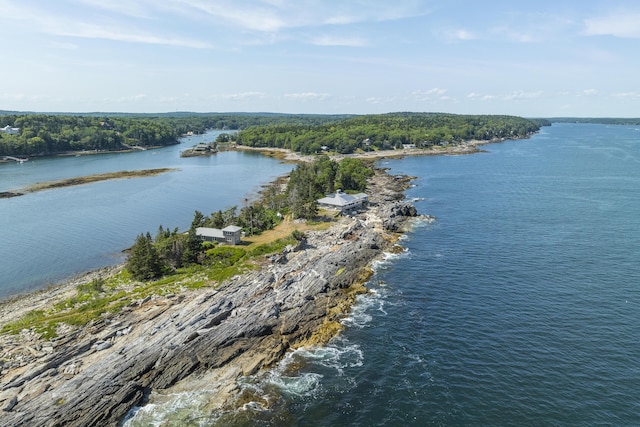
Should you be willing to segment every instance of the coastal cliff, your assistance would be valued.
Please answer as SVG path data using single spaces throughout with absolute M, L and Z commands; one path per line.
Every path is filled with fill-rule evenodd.
M 326 342 L 341 329 L 339 321 L 348 312 L 358 293 L 366 292 L 364 284 L 369 276 L 371 262 L 384 252 L 392 249 L 398 236 L 408 225 L 408 219 L 417 215 L 415 208 L 404 200 L 403 192 L 411 178 L 393 176 L 377 169 L 369 187 L 371 206 L 367 211 L 350 217 L 343 217 L 326 231 L 309 232 L 305 240 L 265 259 L 260 269 L 231 279 L 217 287 L 142 300 L 127 307 L 120 313 L 78 329 L 71 329 L 66 335 L 51 341 L 44 341 L 26 331 L 18 336 L 4 336 L 0 343 L 4 361 L 2 366 L 0 400 L 0 421 L 3 425 L 50 426 L 118 425 L 132 408 L 153 400 L 155 395 L 182 389 L 201 378 L 216 379 L 218 391 L 210 406 L 212 412 L 232 405 L 239 392 L 236 380 L 273 364 L 282 358 L 288 349 Z M 18 355 L 23 355 L 21 363 L 14 363 Z

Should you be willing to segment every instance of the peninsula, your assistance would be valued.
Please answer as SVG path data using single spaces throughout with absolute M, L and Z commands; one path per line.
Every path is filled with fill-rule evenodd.
M 340 320 L 349 310 L 357 294 L 366 291 L 364 284 L 371 274 L 370 263 L 385 252 L 393 250 L 400 232 L 410 226 L 408 219 L 417 215 L 415 208 L 401 199 L 410 178 L 390 175 L 378 168 L 369 180 L 370 208 L 358 214 L 340 217 L 329 228 L 305 231 L 305 238 L 279 252 L 265 256 L 244 274 L 234 276 L 217 286 L 149 296 L 129 302 L 121 310 L 108 313 L 82 326 L 59 328 L 57 338 L 47 339 L 27 328 L 16 335 L 4 334 L 0 337 L 2 380 L 0 421 L 7 425 L 50 426 L 117 425 L 134 406 L 154 401 L 155 396 L 186 389 L 198 378 L 216 379 L 219 389 L 215 401 L 210 402 L 211 412 L 237 404 L 239 378 L 276 363 L 290 348 L 326 342 L 341 329 Z M 5 325 L 27 311 L 23 308 L 44 310 L 79 292 L 74 286 L 17 298 L 0 306 L 0 324 Z M 104 272 L 95 272 L 80 283 L 87 287 Z

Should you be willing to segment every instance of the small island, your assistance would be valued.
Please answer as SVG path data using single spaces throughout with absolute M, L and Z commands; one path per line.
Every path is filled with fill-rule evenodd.
M 185 150 L 180 153 L 180 157 L 190 157 L 205 156 L 209 156 L 217 153 L 218 151 L 216 147 L 216 143 L 214 142 L 208 144 L 204 143 L 200 143 L 189 149 Z
M 159 168 L 155 169 L 150 169 L 134 171 L 122 171 L 98 174 L 86 176 L 70 178 L 59 180 L 37 183 L 25 188 L 23 192 L 30 193 L 52 189 L 86 184 L 98 182 L 107 180 L 136 178 L 152 176 L 176 170 L 171 168 Z M 18 196 L 24 194 L 20 193 L 8 193 Z

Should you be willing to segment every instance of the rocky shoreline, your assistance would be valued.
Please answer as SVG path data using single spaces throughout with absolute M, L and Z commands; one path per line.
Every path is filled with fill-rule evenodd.
M 79 328 L 70 328 L 66 334 L 52 341 L 45 341 L 27 330 L 16 336 L 0 335 L 1 388 L 0 393 L 0 421 L 3 425 L 22 426 L 63 426 L 118 425 L 133 407 L 154 401 L 155 396 L 182 389 L 206 376 L 209 388 L 214 377 L 217 391 L 209 406 L 212 412 L 233 406 L 239 394 L 238 381 L 242 376 L 252 374 L 279 361 L 290 348 L 325 343 L 342 329 L 339 322 L 349 311 L 357 294 L 366 292 L 365 284 L 371 273 L 370 263 L 395 246 L 399 233 L 405 231 L 417 213 L 414 206 L 402 199 L 411 178 L 388 175 L 384 170 L 377 170 L 369 185 L 371 207 L 358 215 L 343 217 L 326 231 L 309 232 L 305 240 L 265 259 L 260 269 L 231 279 L 216 288 L 209 288 L 137 301 L 118 314 Z M 0 319 L 3 323 L 17 315 L 10 307 L 26 306 L 27 296 L 1 306 Z M 44 305 L 53 303 L 46 293 L 39 293 L 39 304 Z M 62 294 L 73 291 L 68 285 L 57 292 Z

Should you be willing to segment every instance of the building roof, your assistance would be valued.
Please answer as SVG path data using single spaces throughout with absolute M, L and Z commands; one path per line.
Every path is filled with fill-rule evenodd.
M 214 238 L 221 238 L 221 239 L 225 238 L 224 232 L 228 232 L 233 233 L 241 231 L 242 227 L 231 225 L 221 229 L 204 227 L 200 227 L 196 228 L 196 235 Z
M 214 238 L 225 238 L 225 237 L 222 230 L 214 228 L 201 227 L 197 227 L 199 228 L 196 228 L 196 235 Z
M 337 207 L 343 207 L 359 203 L 368 198 L 368 195 L 364 193 L 359 193 L 355 195 L 351 195 L 344 193 L 340 189 L 335 193 L 330 194 L 325 197 L 316 201 L 320 204 L 329 205 Z

